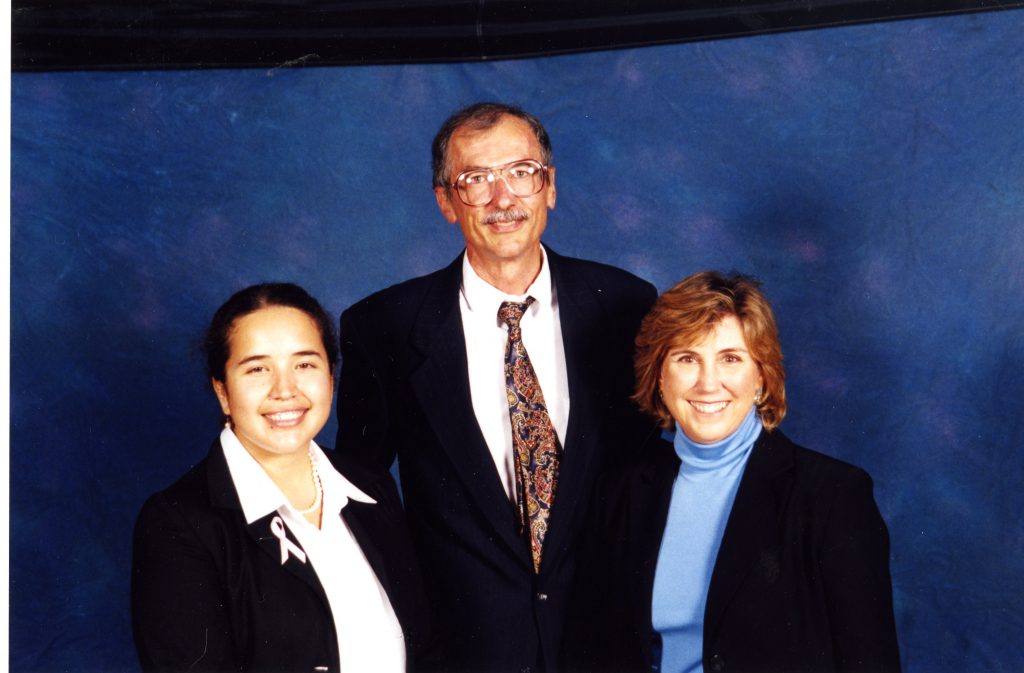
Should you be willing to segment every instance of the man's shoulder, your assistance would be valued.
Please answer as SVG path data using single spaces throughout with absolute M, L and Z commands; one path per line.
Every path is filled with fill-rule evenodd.
M 377 291 L 357 301 L 344 311 L 343 316 L 364 318 L 376 315 L 390 315 L 416 312 L 426 297 L 437 287 L 454 282 L 457 289 L 458 276 L 452 268 L 461 260 L 461 255 L 452 264 L 430 273 L 403 281 Z
M 620 284 L 641 287 L 653 287 L 649 282 L 624 269 L 605 263 L 592 260 L 561 255 L 548 248 L 547 251 L 553 267 L 561 267 L 571 272 L 585 274 L 588 278 L 605 279 Z
M 596 261 L 560 255 L 548 248 L 548 254 L 555 276 L 584 282 L 594 291 L 600 293 L 609 292 L 647 298 L 653 301 L 657 291 L 651 283 L 624 269 L 608 264 Z

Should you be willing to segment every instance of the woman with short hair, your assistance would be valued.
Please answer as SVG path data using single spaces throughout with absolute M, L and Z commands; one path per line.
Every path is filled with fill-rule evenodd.
M 569 668 L 580 670 L 688 672 L 701 671 L 777 671 L 781 673 L 844 671 L 899 671 L 900 664 L 893 616 L 887 531 L 873 498 L 871 478 L 863 470 L 793 443 L 777 428 L 787 413 L 782 355 L 773 313 L 756 280 L 704 271 L 688 277 L 663 294 L 645 318 L 636 339 L 636 403 L 665 429 L 676 428 L 671 441 L 654 436 L 624 468 L 607 477 L 599 495 L 575 601 L 573 630 L 565 651 Z

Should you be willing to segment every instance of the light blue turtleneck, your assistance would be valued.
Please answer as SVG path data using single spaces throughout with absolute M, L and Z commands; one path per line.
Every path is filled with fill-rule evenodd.
M 660 669 L 663 673 L 702 673 L 703 625 L 707 594 L 716 558 L 744 467 L 763 426 L 753 407 L 739 427 L 725 439 L 713 444 L 698 444 L 689 439 L 677 425 L 674 442 L 675 449 L 682 462 L 672 492 L 669 512 L 656 567 L 652 606 L 653 627 L 662 637 L 662 653 Z

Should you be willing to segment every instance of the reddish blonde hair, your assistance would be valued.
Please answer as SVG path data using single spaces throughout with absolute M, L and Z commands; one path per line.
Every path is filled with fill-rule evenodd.
M 738 274 L 724 275 L 714 271 L 704 271 L 687 277 L 661 295 L 642 322 L 637 336 L 634 364 L 636 387 L 633 397 L 642 411 L 658 420 L 664 428 L 672 427 L 674 420 L 661 398 L 659 384 L 664 359 L 671 349 L 696 345 L 726 316 L 735 316 L 741 324 L 748 349 L 763 379 L 764 388 L 757 409 L 765 429 L 770 431 L 780 424 L 786 414 L 783 357 L 773 312 L 756 279 Z

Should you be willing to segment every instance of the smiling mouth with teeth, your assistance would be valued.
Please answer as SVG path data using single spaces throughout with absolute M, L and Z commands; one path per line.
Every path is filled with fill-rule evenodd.
M 264 415 L 268 420 L 275 425 L 280 424 L 289 424 L 299 420 L 306 413 L 305 410 L 291 410 Z
M 698 412 L 711 414 L 719 412 L 726 408 L 728 401 L 712 403 L 708 403 L 693 401 L 688 401 Z

